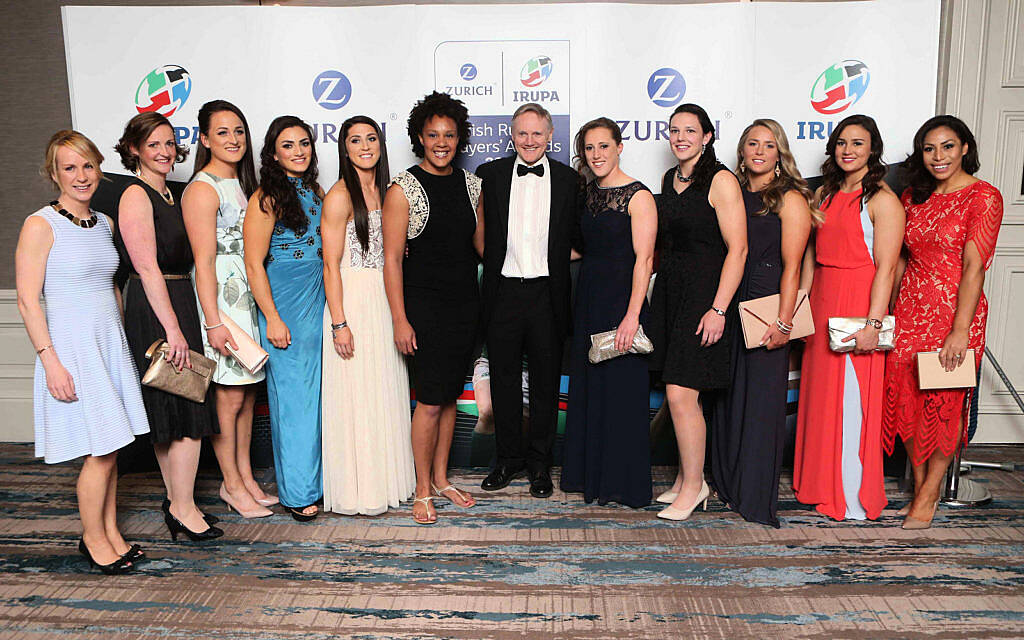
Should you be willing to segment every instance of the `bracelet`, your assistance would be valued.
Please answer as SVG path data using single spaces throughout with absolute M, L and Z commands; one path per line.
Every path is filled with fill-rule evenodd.
M 780 319 L 776 319 L 776 326 L 780 333 L 782 333 L 786 335 L 790 334 L 793 328 L 793 324 L 788 324 L 784 322 Z
M 716 307 L 712 306 L 711 309 L 713 311 L 718 315 L 721 316 L 725 316 L 727 312 Z
M 339 323 L 331 323 L 332 336 L 335 331 L 344 328 L 348 326 L 347 321 L 343 321 Z
M 48 349 L 52 349 L 53 347 L 54 346 L 51 344 L 46 345 L 36 351 L 37 356 Z
M 217 324 L 212 326 L 207 326 L 204 324 L 203 326 L 206 331 L 208 331 L 221 327 L 225 326 L 223 322 L 221 322 Z

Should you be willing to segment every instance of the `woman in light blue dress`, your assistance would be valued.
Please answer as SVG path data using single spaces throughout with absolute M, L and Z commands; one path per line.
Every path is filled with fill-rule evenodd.
M 231 354 L 230 348 L 239 348 L 224 323 L 225 317 L 259 342 L 257 311 L 249 286 L 244 263 L 242 230 L 248 198 L 257 189 L 250 132 L 243 114 L 235 105 L 223 100 L 214 100 L 203 105 L 199 112 L 200 144 L 196 146 L 195 173 L 182 198 L 183 216 L 195 260 L 194 277 L 202 328 L 205 355 L 218 363 L 213 379 L 220 433 L 210 437 L 224 479 L 218 491 L 222 500 L 244 517 L 266 517 L 273 513 L 266 507 L 277 503 L 277 498 L 265 494 L 253 476 L 250 458 L 251 431 L 256 395 L 256 383 L 265 379 L 263 370 L 251 374 Z
M 102 177 L 100 168 L 103 158 L 93 143 L 76 131 L 62 130 L 50 138 L 43 174 L 60 190 L 58 198 L 32 215 L 24 223 L 15 253 L 18 305 L 36 354 L 34 394 L 35 453 L 51 464 L 84 457 L 77 485 L 78 505 L 84 532 L 77 548 L 88 561 L 108 575 L 131 571 L 145 556 L 138 545 L 128 546 L 118 529 L 116 509 L 117 451 L 150 430 L 136 370 L 123 328 L 120 309 L 120 295 L 113 279 L 119 263 L 109 217 L 91 210 L 89 204 Z M 46 298 L 45 312 L 40 303 L 41 292 Z
M 261 155 L 260 187 L 249 200 L 243 229 L 245 266 L 252 292 L 259 309 L 259 324 L 264 348 L 271 354 L 266 367 L 268 396 L 279 499 L 297 521 L 306 521 L 316 517 L 322 493 L 321 436 L 321 378 L 322 318 L 325 301 L 320 231 L 322 199 L 312 129 L 295 116 L 280 116 L 269 125 Z

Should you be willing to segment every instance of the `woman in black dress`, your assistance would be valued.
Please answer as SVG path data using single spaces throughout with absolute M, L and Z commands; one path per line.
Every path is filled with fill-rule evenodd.
M 472 495 L 451 485 L 447 477 L 448 458 L 454 431 L 457 398 L 462 392 L 477 337 L 479 306 L 477 263 L 483 245 L 483 223 L 480 208 L 480 179 L 470 172 L 452 167 L 452 162 L 469 140 L 468 111 L 462 102 L 435 91 L 414 105 L 407 124 L 413 151 L 422 161 L 397 175 L 386 194 L 382 209 L 385 287 L 392 316 L 395 343 L 401 352 L 411 357 L 416 406 L 412 421 L 412 442 L 416 473 L 416 494 L 412 516 L 419 525 L 437 522 L 432 500 L 442 497 L 463 508 L 475 505 Z
M 730 338 L 725 333 L 727 314 L 732 323 L 737 322 L 732 301 L 742 276 L 747 253 L 746 220 L 741 192 L 735 176 L 715 158 L 713 124 L 701 106 L 687 103 L 676 108 L 670 120 L 669 143 L 678 163 L 664 175 L 661 194 L 657 200 L 660 253 L 660 265 L 652 295 L 651 338 L 655 348 L 650 367 L 661 374 L 680 452 L 680 467 L 671 490 L 659 496 L 658 501 L 671 504 L 657 515 L 669 520 L 685 520 L 698 505 L 706 503 L 710 490 L 703 477 L 706 431 L 700 396 L 704 392 L 730 386 Z
M 202 354 L 204 349 L 195 295 L 190 274 L 193 267 L 193 256 L 183 220 L 181 208 L 166 184 L 166 179 L 176 163 L 185 159 L 185 150 L 177 145 L 174 132 L 167 118 L 152 111 L 131 118 L 116 146 L 124 166 L 136 176 L 120 196 L 115 241 L 130 275 L 125 292 L 125 331 L 139 374 L 144 374 L 150 364 L 144 354 L 154 341 L 164 338 L 170 347 L 167 358 L 178 368 L 191 366 L 189 349 Z M 168 500 L 164 502 L 165 521 L 174 538 L 182 532 L 194 541 L 219 537 L 224 532 L 210 524 L 194 502 L 193 493 L 202 437 L 220 432 L 217 425 L 212 389 L 202 404 L 150 387 L 142 386 L 143 399 L 151 429 L 151 438 L 167 491 Z
M 758 348 L 747 350 L 739 322 L 726 328 L 732 339 L 732 383 L 728 390 L 717 395 L 712 415 L 711 460 L 713 485 L 720 498 L 746 520 L 779 527 L 777 515 L 778 484 L 785 441 L 789 351 L 788 342 L 796 306 L 801 264 L 814 218 L 822 215 L 811 207 L 813 194 L 799 173 L 782 127 L 774 120 L 758 119 L 746 128 L 740 138 L 737 150 L 738 171 L 747 215 L 748 251 L 745 271 L 735 297 L 738 302 L 781 294 L 777 318 L 765 331 Z
M 580 221 L 583 257 L 575 290 L 574 331 L 571 354 L 569 395 L 561 483 L 564 492 L 582 492 L 587 503 L 596 499 L 601 506 L 612 500 L 637 509 L 651 503 L 649 424 L 649 380 L 647 356 L 627 353 L 639 328 L 647 321 L 648 310 L 646 296 L 650 279 L 657 228 L 657 213 L 653 197 L 648 188 L 623 172 L 618 162 L 622 147 L 621 131 L 616 123 L 608 118 L 599 118 L 584 125 L 574 138 L 577 169 L 590 180 L 585 189 L 585 207 Z M 616 329 L 616 349 L 626 354 L 594 365 L 589 362 L 590 335 Z

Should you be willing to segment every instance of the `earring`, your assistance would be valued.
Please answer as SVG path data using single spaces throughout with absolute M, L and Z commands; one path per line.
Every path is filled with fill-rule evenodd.
M 774 169 L 774 173 L 776 178 L 777 178 L 781 175 L 780 166 L 778 162 L 777 162 Z
M 706 143 L 703 143 L 702 146 L 702 153 L 701 151 L 702 155 L 706 149 Z
M 739 168 L 739 169 L 741 173 L 745 173 L 745 164 L 742 162 L 741 161 Z

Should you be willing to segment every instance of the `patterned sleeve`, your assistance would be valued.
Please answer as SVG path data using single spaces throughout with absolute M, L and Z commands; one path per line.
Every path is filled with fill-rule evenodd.
M 474 217 L 476 214 L 479 203 L 481 192 L 482 179 L 475 174 L 464 170 L 469 200 L 474 212 Z
M 402 171 L 392 179 L 392 184 L 397 184 L 402 190 L 409 204 L 409 220 L 407 232 L 407 239 L 413 239 L 419 236 L 425 227 L 429 217 L 429 202 L 422 186 L 412 173 L 408 171 Z
M 1000 192 L 994 186 L 984 181 L 968 201 L 966 217 L 967 223 L 967 241 L 973 241 L 982 258 L 986 270 L 990 267 L 993 259 L 1003 214 L 1003 204 Z

